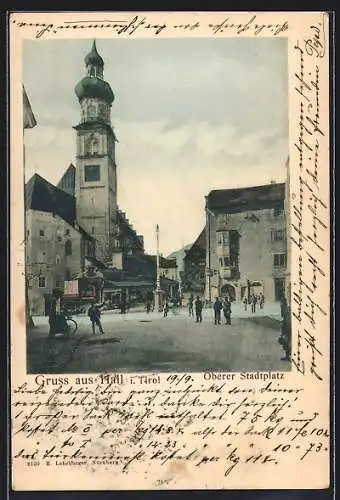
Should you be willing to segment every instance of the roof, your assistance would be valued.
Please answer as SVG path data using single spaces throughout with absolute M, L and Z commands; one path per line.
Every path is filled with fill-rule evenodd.
M 239 188 L 215 190 L 211 191 L 206 198 L 207 204 L 207 208 L 213 211 L 222 212 L 234 213 L 251 210 L 259 210 L 267 208 L 272 208 L 283 205 L 285 192 L 285 183 L 272 183 L 267 185 Z
M 97 51 L 96 42 L 94 39 L 93 44 L 91 50 L 86 56 L 84 60 L 86 65 L 86 66 L 91 64 L 93 65 L 97 65 L 102 67 L 104 66 L 104 62 L 102 58 Z
M 76 205 L 74 196 L 55 186 L 42 177 L 38 174 L 34 174 L 25 186 L 25 208 L 26 210 L 30 209 L 50 213 L 57 215 L 85 236 L 89 240 L 93 241 L 93 237 L 89 235 L 86 231 L 77 224 L 76 217 Z
M 175 259 L 171 259 L 165 258 L 162 256 L 160 256 L 159 261 L 160 268 L 177 268 L 177 264 Z M 141 256 L 141 258 L 155 265 L 156 265 L 157 259 L 157 255 L 153 255 L 145 254 Z
M 180 249 L 172 252 L 172 253 L 167 256 L 167 259 L 177 259 L 178 256 L 179 258 L 182 254 L 184 255 L 186 251 L 190 249 L 192 247 L 193 243 L 191 243 L 186 245 Z
M 144 248 L 144 244 L 142 236 L 137 234 L 137 233 L 134 229 L 129 221 L 126 217 L 124 212 L 118 208 L 118 218 L 120 229 L 121 227 L 122 234 L 127 233 L 131 236 L 132 236 L 135 241 L 142 250 Z
M 75 166 L 71 163 L 70 165 L 61 178 L 57 185 L 57 187 L 65 191 L 73 196 L 75 195 L 75 179 L 76 171 Z
M 75 93 L 80 103 L 83 98 L 89 97 L 92 98 L 99 98 L 105 101 L 111 105 L 114 100 L 114 94 L 110 86 L 107 82 L 102 79 L 95 76 L 85 76 L 75 87 Z
M 197 253 L 197 251 L 202 252 L 200 251 L 205 252 L 206 248 L 206 233 L 205 228 L 204 228 L 190 248 L 186 251 L 185 260 L 188 256 L 189 259 L 192 254 Z
M 111 289 L 129 288 L 148 287 L 154 287 L 154 285 L 153 281 L 140 280 L 136 279 L 126 279 L 121 281 L 117 281 L 105 280 L 104 283 L 104 290 Z
M 31 128 L 35 127 L 37 125 L 37 121 L 36 120 L 29 101 L 24 85 L 23 88 L 23 127 L 24 129 Z

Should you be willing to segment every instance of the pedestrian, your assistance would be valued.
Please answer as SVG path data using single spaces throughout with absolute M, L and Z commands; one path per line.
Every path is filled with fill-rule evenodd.
M 146 303 L 146 310 L 147 314 L 149 314 L 151 309 L 151 302 L 148 300 Z
M 201 301 L 199 296 L 197 296 L 195 302 L 195 306 L 196 322 L 202 323 L 202 313 L 203 305 L 202 301 Z
M 260 309 L 263 309 L 264 305 L 264 297 L 263 293 L 260 293 L 260 302 L 259 300 L 260 305 Z
M 90 319 L 92 326 L 92 334 L 95 335 L 95 325 L 97 325 L 99 329 L 100 334 L 104 334 L 104 333 L 101 322 L 101 312 L 100 310 L 103 305 L 103 304 L 99 305 L 95 305 L 95 301 L 93 301 L 88 311 L 88 315 Z
M 287 312 L 287 310 L 288 306 L 287 301 L 284 295 L 282 295 L 281 298 L 280 303 L 281 317 L 284 318 L 286 316 Z
M 163 316 L 166 317 L 167 317 L 169 309 L 169 306 L 168 299 L 165 299 L 165 301 L 163 309 Z
M 50 305 L 49 316 L 49 337 L 54 337 L 56 333 L 60 330 L 61 322 L 60 320 L 61 316 L 61 299 L 62 291 L 55 289 L 53 289 L 52 294 Z M 64 334 L 67 331 L 63 331 Z
M 193 317 L 194 315 L 194 306 L 193 308 L 194 302 L 194 298 L 192 294 L 191 294 L 188 301 L 188 305 L 189 317 Z
M 290 361 L 291 359 L 291 322 L 290 313 L 288 309 L 287 307 L 287 309 L 284 316 L 282 320 L 281 329 L 281 334 L 278 340 L 285 352 L 285 356 L 280 360 L 285 361 Z
M 231 324 L 231 303 L 229 299 L 227 297 L 223 302 L 223 311 L 227 326 Z
M 222 304 L 218 297 L 216 297 L 213 308 L 214 308 L 214 324 L 221 324 L 221 316 Z
M 244 307 L 244 311 L 247 311 L 248 300 L 246 295 L 244 295 L 243 301 Z
M 255 294 L 252 295 L 251 304 L 251 309 L 252 313 L 255 313 L 256 311 L 257 298 L 256 298 Z

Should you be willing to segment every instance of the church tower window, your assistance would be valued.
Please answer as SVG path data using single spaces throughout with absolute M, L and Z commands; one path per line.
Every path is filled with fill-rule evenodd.
M 100 181 L 100 165 L 85 165 L 84 169 L 85 177 L 85 182 L 93 182 Z

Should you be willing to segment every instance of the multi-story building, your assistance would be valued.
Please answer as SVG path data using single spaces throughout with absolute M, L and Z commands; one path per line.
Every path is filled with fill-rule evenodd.
M 246 295 L 263 293 L 267 301 L 278 301 L 284 293 L 287 261 L 286 217 L 284 213 L 285 183 L 272 183 L 267 185 L 242 188 L 217 190 L 211 191 L 206 198 L 206 283 L 205 294 L 207 299 L 211 300 L 216 296 L 229 295 L 232 300 L 241 300 Z
M 54 288 L 64 289 L 64 281 L 70 281 L 80 275 L 85 269 L 86 258 L 95 257 L 95 239 L 77 224 L 75 198 L 71 195 L 52 185 L 36 173 L 28 182 L 25 187 L 26 223 L 26 273 L 30 308 L 32 314 L 37 315 L 46 314 L 49 308 L 50 297 Z

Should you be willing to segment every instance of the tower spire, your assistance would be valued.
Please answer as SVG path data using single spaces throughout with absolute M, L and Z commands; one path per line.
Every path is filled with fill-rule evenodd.
M 96 44 L 96 39 L 94 39 L 92 45 L 91 51 L 87 54 L 84 60 L 86 67 L 88 76 L 94 76 L 99 78 L 103 78 L 103 74 L 104 62 L 101 56 L 99 55 Z

